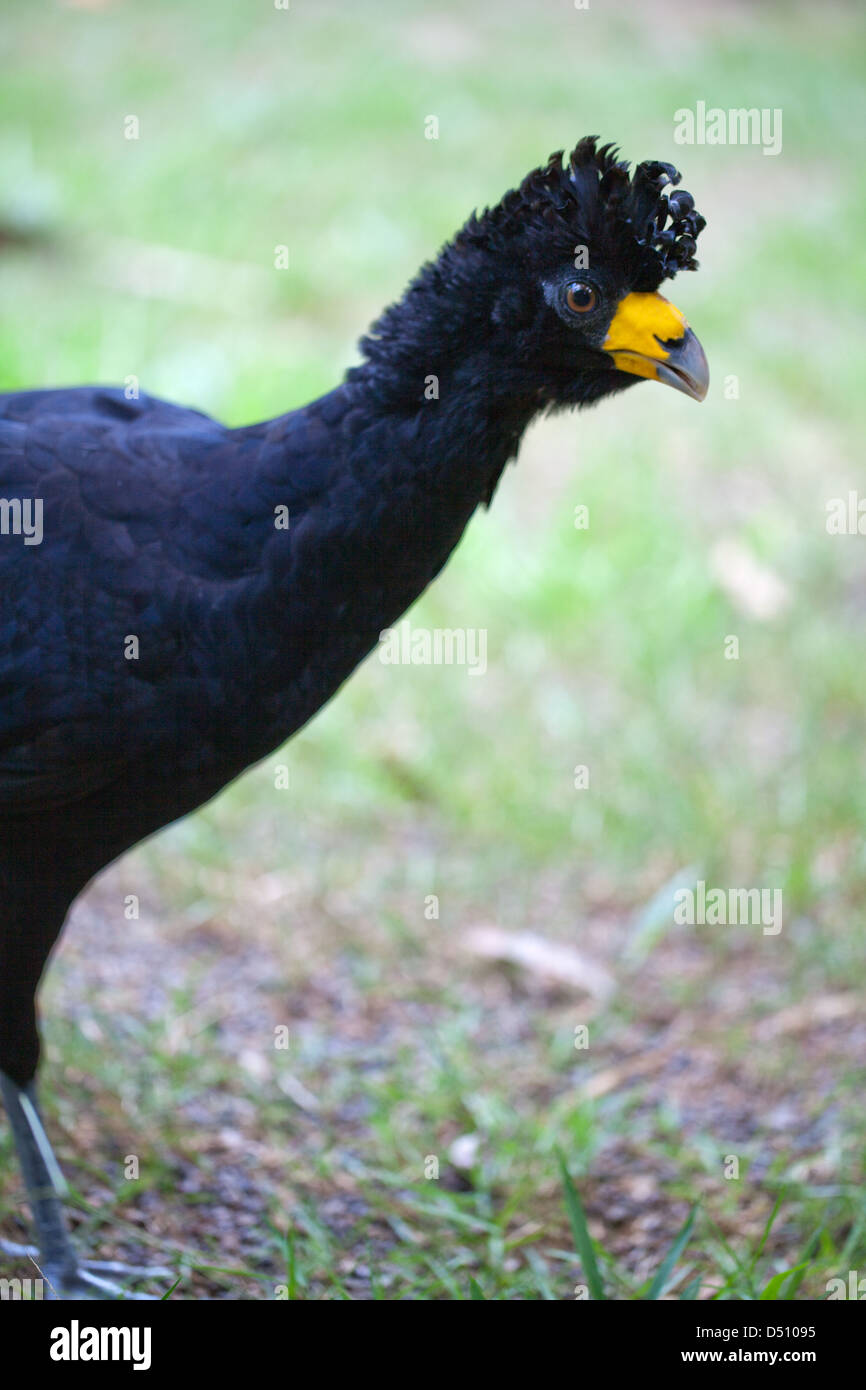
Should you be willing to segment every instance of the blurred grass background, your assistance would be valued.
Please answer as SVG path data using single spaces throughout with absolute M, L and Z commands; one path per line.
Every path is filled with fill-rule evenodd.
M 805 1263 L 781 1296 L 825 1297 L 826 1279 L 866 1261 L 863 1212 L 865 687 L 864 538 L 826 534 L 826 503 L 860 484 L 864 430 L 864 20 L 856 5 L 593 3 L 374 4 L 99 2 L 33 6 L 6 0 L 0 33 L 0 389 L 127 381 L 239 424 L 281 413 L 331 388 L 354 356 L 358 334 L 474 208 L 494 201 L 551 151 L 596 132 L 632 158 L 672 159 L 707 218 L 699 271 L 669 288 L 706 347 L 714 382 L 704 407 L 647 385 L 584 415 L 539 423 L 413 623 L 487 629 L 489 673 L 368 663 L 291 748 L 106 874 L 79 907 L 46 988 L 46 1109 L 79 1198 L 79 1240 L 91 1250 L 173 1253 L 185 1275 L 174 1297 L 270 1297 L 282 1281 L 295 1298 L 467 1298 L 471 1274 L 488 1298 L 568 1298 L 583 1276 L 569 1233 L 554 1151 L 564 1149 L 615 1297 L 637 1298 L 695 1202 L 699 1212 L 679 1287 L 699 1276 L 700 1296 L 753 1297 L 775 1273 Z M 673 891 L 700 878 L 712 885 L 782 887 L 785 929 L 674 927 Z M 490 924 L 572 947 L 614 981 L 603 997 L 469 950 L 472 928 Z M 784 148 L 675 146 L 673 112 L 696 104 L 782 108 Z M 9 1139 L 1 1139 L 4 1233 L 21 1235 Z M 122 1158 L 140 1155 L 140 1180 L 123 1181 Z M 289 1026 L 290 1050 L 273 1050 L 273 1027 Z M 273 789 L 278 761 L 290 766 L 289 791 Z M 126 895 L 141 899 L 141 921 L 124 920 Z M 574 790 L 575 765 L 590 767 L 590 789 Z M 587 1023 L 591 1046 L 575 1051 L 574 1027 Z M 574 529 L 576 505 L 589 506 L 589 530 Z M 288 270 L 274 269 L 275 246 L 288 246 Z M 429 114 L 439 117 L 439 140 L 423 138 Z M 440 1157 L 439 1181 L 424 1178 L 429 1155 Z

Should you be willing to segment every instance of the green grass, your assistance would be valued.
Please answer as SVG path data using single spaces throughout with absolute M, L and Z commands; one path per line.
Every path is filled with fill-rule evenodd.
M 862 20 L 851 6 L 593 7 L 580 13 L 563 4 L 371 6 L 155 3 L 40 12 L 13 0 L 0 30 L 0 225 L 21 232 L 0 254 L 0 389 L 138 378 L 142 388 L 244 422 L 280 413 L 333 386 L 367 323 L 474 207 L 494 200 L 550 151 L 594 131 L 630 156 L 675 159 L 708 220 L 698 273 L 669 287 L 706 346 L 714 382 L 704 407 L 648 385 L 583 416 L 541 423 L 437 585 L 412 611 L 413 624 L 488 630 L 488 673 L 383 666 L 374 657 L 290 749 L 108 873 L 67 938 L 46 990 L 46 1111 L 80 1201 L 77 1236 L 86 1249 L 138 1248 L 179 1267 L 178 1297 L 570 1299 L 581 1282 L 614 1297 L 821 1298 L 829 1276 L 866 1266 L 862 1011 L 837 1004 L 865 989 L 866 810 L 864 538 L 826 535 L 826 501 L 859 487 L 866 408 Z M 571 944 L 613 975 L 616 993 L 602 1002 L 479 960 L 465 948 L 468 929 L 489 922 Z M 673 111 L 696 102 L 783 108 L 784 150 L 673 146 Z M 670 906 L 674 885 L 781 886 L 785 929 L 675 927 Z M 719 579 L 712 552 L 731 539 L 785 584 L 789 603 L 770 619 L 750 614 Z M 0 1184 L 17 1201 L 8 1139 L 0 1136 Z M 478 1144 L 468 1169 L 447 1157 L 466 1134 Z M 141 897 L 141 922 L 123 919 L 125 894 Z M 290 791 L 274 790 L 275 762 L 290 764 Z M 590 1050 L 574 1051 L 574 1026 L 590 1023 Z M 273 1027 L 290 1026 L 289 1052 L 273 1050 Z M 119 1176 L 128 1153 L 141 1159 L 134 1185 Z M 590 789 L 574 790 L 575 765 L 590 766 Z M 289 246 L 289 270 L 274 270 L 274 246 Z M 152 269 L 152 246 L 183 254 Z M 440 116 L 439 141 L 422 136 L 429 113 Z M 573 528 L 578 503 L 591 511 L 588 531 Z M 128 115 L 140 118 L 140 139 L 122 138 Z M 739 637 L 739 661 L 724 660 L 727 636 Z M 427 895 L 439 895 L 439 920 L 424 918 Z M 722 1177 L 725 1156 L 739 1159 L 739 1179 Z

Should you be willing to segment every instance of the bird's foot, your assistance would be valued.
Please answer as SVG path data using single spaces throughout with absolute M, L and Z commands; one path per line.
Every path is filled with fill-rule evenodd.
M 77 1261 L 72 1265 L 57 1266 L 49 1262 L 43 1262 L 36 1247 L 0 1239 L 0 1251 L 17 1258 L 29 1258 L 36 1266 L 45 1284 L 45 1298 L 64 1300 L 115 1300 L 154 1301 L 162 1296 L 131 1291 L 106 1276 L 112 1275 L 124 1280 L 171 1279 L 175 1276 L 173 1271 L 164 1267 L 135 1266 L 116 1261 Z
M 128 1278 L 149 1278 L 171 1274 L 165 1270 L 128 1267 L 114 1262 L 79 1263 L 73 1271 L 57 1271 L 45 1270 L 44 1277 L 52 1299 L 75 1301 L 155 1301 L 161 1299 L 161 1295 L 130 1290 L 122 1284 L 101 1276 L 96 1270 L 111 1271 Z

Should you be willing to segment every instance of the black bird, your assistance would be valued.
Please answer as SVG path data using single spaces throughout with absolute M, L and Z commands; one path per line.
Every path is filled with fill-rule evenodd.
M 97 387 L 0 394 L 0 1084 L 18 1151 L 46 1277 L 58 1297 L 102 1296 L 111 1290 L 77 1260 L 63 1221 L 60 1173 L 38 1114 L 34 1082 L 39 1050 L 34 995 L 71 903 L 95 874 L 129 847 L 199 806 L 307 723 L 444 566 L 479 503 L 488 503 L 529 422 L 539 412 L 589 404 L 650 377 L 701 401 L 708 387 L 707 359 L 680 311 L 656 292 L 679 269 L 695 269 L 695 240 L 704 223 L 671 164 L 649 161 L 630 171 L 614 149 L 587 137 L 566 160 L 557 153 L 492 208 L 470 219 L 361 340 L 362 360 L 334 391 L 300 409 L 260 424 L 232 430 L 192 409 Z

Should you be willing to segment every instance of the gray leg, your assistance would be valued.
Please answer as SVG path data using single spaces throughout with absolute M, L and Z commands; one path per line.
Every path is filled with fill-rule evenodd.
M 39 1115 L 34 1082 L 22 1088 L 0 1071 L 0 1088 L 16 1147 L 39 1244 L 39 1251 L 1 1241 L 0 1246 L 13 1255 L 33 1255 L 53 1299 L 70 1299 L 146 1298 L 146 1295 L 124 1293 L 124 1289 L 97 1276 L 79 1262 L 67 1231 L 62 1204 L 67 1188 Z M 90 1267 L 101 1272 L 158 1277 L 171 1277 L 168 1269 L 137 1270 L 111 1262 Z

